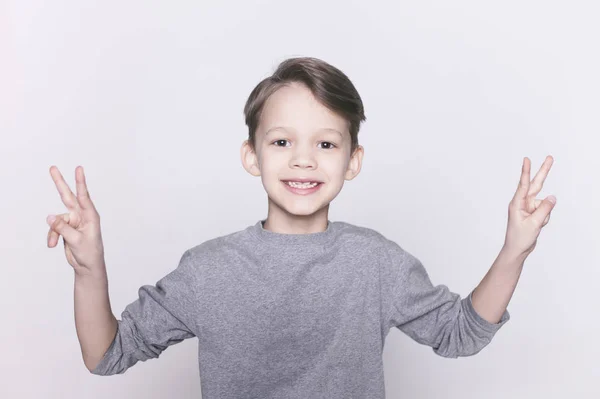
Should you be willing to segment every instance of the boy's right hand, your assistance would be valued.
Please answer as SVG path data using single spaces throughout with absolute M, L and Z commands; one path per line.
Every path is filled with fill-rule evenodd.
M 46 245 L 50 248 L 57 246 L 59 236 L 62 236 L 67 260 L 78 276 L 101 276 L 105 271 L 104 251 L 100 226 L 100 217 L 90 197 L 86 184 L 83 167 L 78 166 L 75 171 L 77 197 L 73 194 L 57 167 L 51 165 L 50 173 L 63 201 L 69 212 L 57 215 L 48 215 L 47 222 L 50 226 Z

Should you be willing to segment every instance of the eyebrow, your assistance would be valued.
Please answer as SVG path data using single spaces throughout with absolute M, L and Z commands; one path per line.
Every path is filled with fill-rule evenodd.
M 265 132 L 265 136 L 269 134 L 272 131 L 277 130 L 292 131 L 296 130 L 292 128 L 284 126 L 276 126 L 269 129 Z M 317 131 L 329 131 L 337 133 L 343 140 L 343 134 L 337 130 L 332 128 L 320 128 L 322 129 L 317 129 Z

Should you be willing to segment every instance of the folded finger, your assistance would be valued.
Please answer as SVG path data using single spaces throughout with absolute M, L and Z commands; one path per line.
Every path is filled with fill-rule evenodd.
M 542 202 L 537 209 L 531 216 L 535 220 L 539 226 L 542 226 L 547 218 L 554 207 L 556 203 L 556 197 L 552 196 L 547 196 Z
M 55 231 L 50 227 L 47 237 L 47 244 L 49 248 L 52 248 L 56 246 L 58 242 L 60 235 L 60 234 Z M 64 219 L 68 224 L 70 220 L 70 217 L 68 213 L 64 214 L 54 215 L 49 215 L 47 218 L 47 223 L 51 226 L 54 220 L 59 217 Z
M 62 235 L 67 242 L 71 244 L 75 243 L 80 239 L 81 233 L 69 225 L 67 217 L 57 217 L 51 224 L 51 229 L 59 235 Z
M 551 213 L 547 215 L 542 225 L 543 226 L 544 226 L 549 222 L 551 215 Z
M 50 228 L 48 232 L 48 247 L 51 248 L 55 247 L 57 245 L 60 235 L 56 232 L 54 231 Z

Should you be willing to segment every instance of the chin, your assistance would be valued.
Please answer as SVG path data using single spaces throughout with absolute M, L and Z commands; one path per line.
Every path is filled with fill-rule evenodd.
M 293 202 L 275 200 L 273 203 L 282 210 L 286 213 L 293 216 L 298 216 L 307 217 L 316 214 L 321 211 L 329 205 L 327 204 L 317 203 L 309 201 L 303 204 L 301 201 L 293 203 Z
M 284 207 L 283 209 L 288 213 L 291 215 L 298 216 L 309 216 L 314 215 L 319 212 L 320 209 L 311 207 L 312 208 L 291 207 Z

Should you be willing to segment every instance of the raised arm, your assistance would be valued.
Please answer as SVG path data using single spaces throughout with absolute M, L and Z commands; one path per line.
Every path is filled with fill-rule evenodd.
M 73 194 L 57 167 L 51 166 L 50 173 L 64 204 L 68 209 L 67 213 L 48 216 L 47 222 L 50 226 L 46 244 L 50 248 L 56 247 L 60 236 L 62 236 L 67 261 L 75 271 L 74 300 L 75 323 L 84 363 L 90 371 L 97 365 L 114 338 L 117 330 L 117 321 L 111 310 L 108 291 L 108 282 L 100 224 L 100 217 L 89 195 L 82 166 L 76 168 L 75 172 L 77 196 Z
M 530 184 L 530 161 L 526 156 L 524 159 L 519 184 L 514 196 L 509 205 L 508 225 L 504 244 L 498 256 L 491 267 L 477 287 L 473 290 L 473 305 L 479 314 L 488 321 L 494 323 L 498 321 L 510 302 L 520 276 L 525 260 L 535 248 L 541 229 L 549 222 L 551 213 L 556 203 L 556 198 L 550 195 L 543 200 L 535 199 L 541 190 L 544 182 L 553 163 L 553 157 L 547 156 L 543 164 Z

